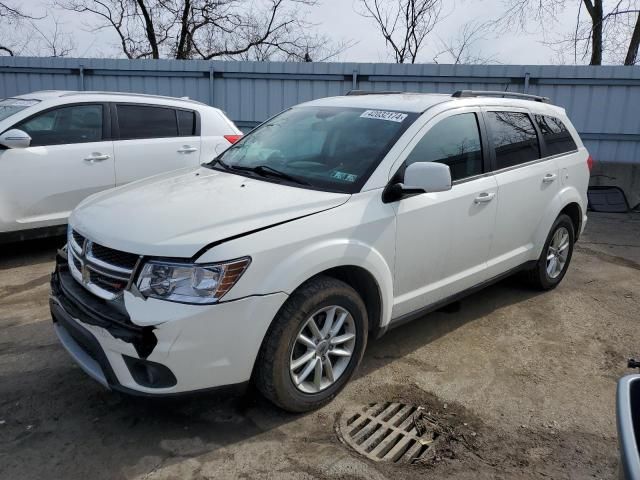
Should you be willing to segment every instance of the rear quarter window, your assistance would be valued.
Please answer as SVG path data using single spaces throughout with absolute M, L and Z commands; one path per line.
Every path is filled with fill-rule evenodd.
M 535 119 L 543 138 L 546 148 L 546 155 L 549 156 L 561 154 L 577 150 L 577 146 L 569 131 L 561 120 L 555 117 L 543 115 L 535 115 Z

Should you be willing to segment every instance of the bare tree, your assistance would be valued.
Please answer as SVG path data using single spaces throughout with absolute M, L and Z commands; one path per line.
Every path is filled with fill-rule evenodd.
M 254 59 L 304 59 L 307 54 L 324 58 L 334 52 L 337 47 L 326 38 L 311 33 L 311 24 L 303 20 L 305 8 L 315 6 L 318 0 L 196 0 L 54 0 L 62 8 L 87 15 L 90 27 L 96 31 L 110 29 L 116 33 L 123 53 L 129 58 L 159 58 L 164 57 L 180 59 L 249 58 Z
M 571 32 L 545 39 L 545 43 L 557 49 L 562 54 L 571 51 L 574 63 L 588 59 L 590 65 L 601 65 L 604 61 L 634 65 L 638 59 L 638 48 L 640 44 L 640 0 L 580 0 L 576 3 L 570 3 L 565 0 L 505 0 L 505 13 L 493 24 L 500 29 L 516 26 L 521 30 L 525 31 L 533 24 L 539 25 L 547 38 L 550 30 L 557 30 L 558 24 L 557 16 L 571 6 L 575 6 L 575 25 Z
M 442 8 L 442 0 L 358 0 L 362 10 L 360 14 L 365 17 L 373 19 L 384 38 L 387 46 L 391 48 L 396 63 L 415 63 L 426 37 L 431 33 L 437 24 L 441 14 Z
M 75 43 L 71 35 L 63 31 L 62 24 L 58 18 L 52 17 L 52 28 L 44 29 L 34 21 L 30 21 L 31 28 L 37 38 L 32 38 L 30 44 L 34 45 L 29 49 L 31 54 L 53 57 L 64 57 L 69 55 L 75 48 Z
M 14 56 L 18 47 L 18 40 L 16 39 L 12 30 L 25 20 L 34 17 L 31 17 L 25 13 L 16 5 L 4 1 L 0 1 L 0 51 L 10 56 Z
M 458 34 L 447 41 L 440 39 L 440 50 L 434 55 L 433 59 L 434 63 L 467 64 L 479 64 L 496 63 L 495 56 L 489 56 L 481 54 L 477 50 L 477 45 L 479 41 L 486 39 L 488 33 L 492 26 L 492 23 L 486 22 L 483 23 L 472 21 L 463 25 Z

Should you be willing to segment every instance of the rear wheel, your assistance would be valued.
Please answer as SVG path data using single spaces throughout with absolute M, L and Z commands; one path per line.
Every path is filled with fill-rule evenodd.
M 554 289 L 561 281 L 566 273 L 572 257 L 575 239 L 574 225 L 570 218 L 566 214 L 561 214 L 556 220 L 553 225 L 548 236 L 541 254 L 535 267 L 527 272 L 529 282 L 532 286 L 544 290 Z
M 366 345 L 368 326 L 367 312 L 362 300 L 354 289 L 342 281 L 329 277 L 319 276 L 309 281 L 296 290 L 278 313 L 263 342 L 256 366 L 256 385 L 263 395 L 283 409 L 294 412 L 301 412 L 318 408 L 327 403 L 344 387 L 360 362 Z

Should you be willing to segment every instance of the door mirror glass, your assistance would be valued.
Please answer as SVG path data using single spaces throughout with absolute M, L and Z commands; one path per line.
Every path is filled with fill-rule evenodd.
M 450 190 L 452 187 L 451 172 L 449 166 L 443 163 L 431 162 L 415 162 L 408 166 L 405 171 L 404 178 L 404 190 L 411 190 L 428 192 L 438 192 Z
M 31 142 L 31 137 L 25 132 L 21 130 L 17 129 L 10 129 L 0 135 L 0 144 L 8 148 L 26 148 L 30 146 Z

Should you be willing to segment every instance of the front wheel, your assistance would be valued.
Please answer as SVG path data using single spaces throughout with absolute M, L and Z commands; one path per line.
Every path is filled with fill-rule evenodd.
M 548 236 L 541 254 L 535 267 L 527 272 L 529 283 L 536 288 L 546 290 L 555 288 L 561 281 L 566 273 L 572 257 L 575 239 L 575 232 L 573 223 L 567 215 L 561 214 L 556 220 L 553 225 Z
M 283 409 L 294 412 L 302 412 L 318 408 L 329 402 L 346 384 L 361 360 L 367 342 L 368 320 L 365 305 L 355 290 L 345 283 L 331 277 L 319 276 L 307 282 L 294 292 L 278 313 L 263 342 L 256 364 L 256 385 L 264 396 Z

